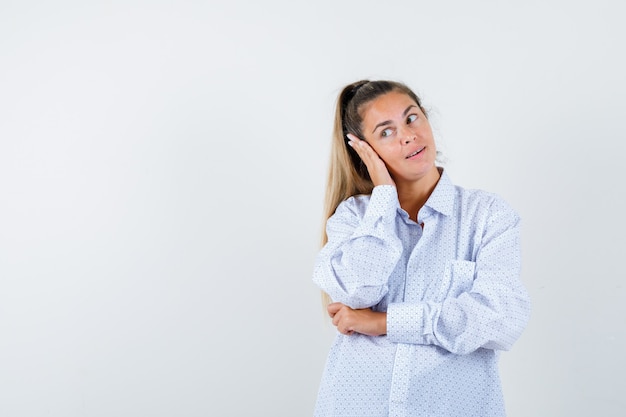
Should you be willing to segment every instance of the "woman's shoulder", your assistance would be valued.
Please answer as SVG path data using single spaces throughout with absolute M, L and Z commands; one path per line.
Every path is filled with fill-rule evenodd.
M 477 188 L 465 188 L 455 185 L 457 195 L 458 207 L 461 211 L 468 214 L 481 215 L 489 217 L 497 216 L 498 217 L 506 217 L 513 221 L 519 220 L 519 213 L 511 206 L 507 200 L 497 193 Z
M 476 202 L 478 204 L 490 204 L 496 200 L 500 200 L 504 201 L 497 193 L 478 188 L 466 188 L 455 184 L 456 195 L 460 198 L 464 200 Z
M 495 209 L 498 210 L 513 210 L 506 200 L 496 193 L 479 188 L 467 188 L 452 181 L 446 170 L 442 170 L 442 175 L 434 196 L 435 203 L 444 208 L 453 206 L 455 211 L 462 211 L 464 215 L 470 215 Z

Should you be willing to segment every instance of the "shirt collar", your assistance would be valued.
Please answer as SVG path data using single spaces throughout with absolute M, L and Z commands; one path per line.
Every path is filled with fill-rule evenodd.
M 440 172 L 440 179 L 424 206 L 447 216 L 453 213 L 455 198 L 455 187 L 446 172 L 443 168 L 438 168 Z

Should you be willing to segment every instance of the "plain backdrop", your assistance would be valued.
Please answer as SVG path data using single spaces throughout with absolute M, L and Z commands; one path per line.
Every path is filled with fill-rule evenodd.
M 623 416 L 626 333 L 624 160 L 626 148 L 625 28 L 619 1 L 415 1 L 411 0 L 125 1 L 0 1 L 0 417 L 167 416 L 310 416 L 333 331 L 323 314 L 318 291 L 311 282 L 313 260 L 319 248 L 323 199 L 335 97 L 344 85 L 362 78 L 402 80 L 423 97 L 448 173 L 457 184 L 498 193 L 517 209 L 523 219 L 523 280 L 532 295 L 532 319 L 514 349 L 501 355 L 500 369 L 509 416 Z

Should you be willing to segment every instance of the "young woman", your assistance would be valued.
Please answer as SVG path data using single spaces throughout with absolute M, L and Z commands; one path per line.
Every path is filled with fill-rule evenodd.
M 497 368 L 498 351 L 509 349 L 522 332 L 528 320 L 530 309 L 528 294 L 520 281 L 520 218 L 499 196 L 478 190 L 467 190 L 453 184 L 446 172 L 435 164 L 437 153 L 431 127 L 418 97 L 405 85 L 397 82 L 364 80 L 346 86 L 338 97 L 326 202 L 327 221 L 324 246 L 316 259 L 313 281 L 329 296 L 328 312 L 339 333 L 332 346 L 321 383 L 315 411 L 316 416 L 368 417 L 399 416 L 452 417 L 503 416 L 505 412 Z

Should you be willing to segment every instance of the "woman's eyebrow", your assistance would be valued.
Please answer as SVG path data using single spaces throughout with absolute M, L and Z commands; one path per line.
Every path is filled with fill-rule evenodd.
M 376 125 L 374 129 L 373 128 L 372 133 L 374 133 L 379 127 L 391 124 L 391 121 L 389 120 L 385 121 L 384 121 Z
M 403 113 L 403 116 L 406 116 L 412 108 L 417 108 L 417 106 L 415 105 L 411 105 L 407 107 Z
M 390 120 L 386 120 L 388 121 L 384 121 L 376 125 L 375 127 L 372 131 L 373 134 L 379 127 L 388 125 L 392 123 Z M 403 113 L 403 117 L 407 115 L 412 108 L 417 108 L 417 106 L 412 104 L 413 105 L 410 105 L 405 109 Z

